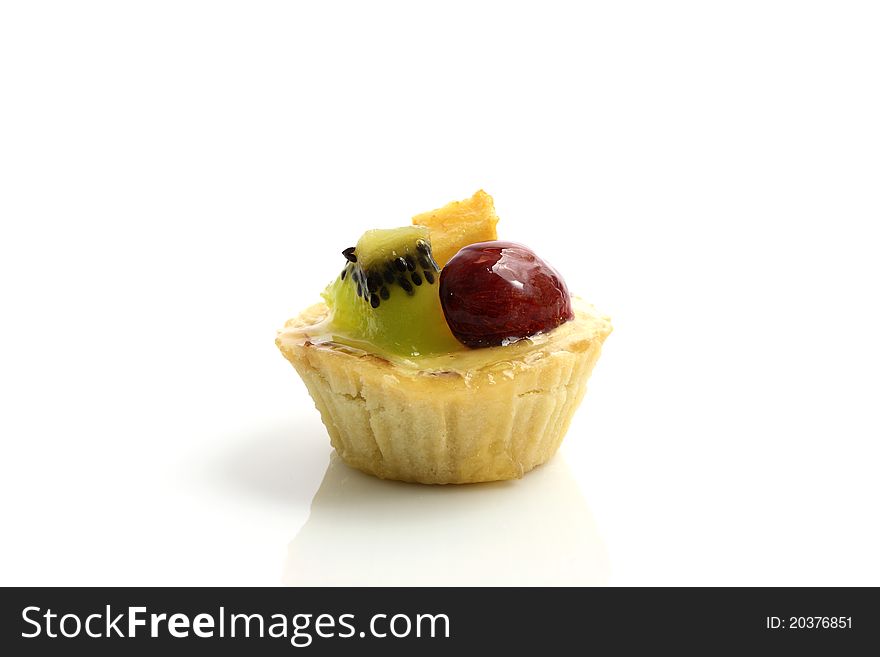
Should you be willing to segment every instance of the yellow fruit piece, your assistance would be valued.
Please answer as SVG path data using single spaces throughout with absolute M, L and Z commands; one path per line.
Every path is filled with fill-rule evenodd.
M 414 216 L 411 220 L 413 224 L 428 227 L 434 259 L 441 268 L 463 247 L 473 243 L 496 240 L 497 236 L 496 225 L 498 221 L 492 197 L 483 190 L 479 190 L 471 198 L 449 203 L 441 208 Z

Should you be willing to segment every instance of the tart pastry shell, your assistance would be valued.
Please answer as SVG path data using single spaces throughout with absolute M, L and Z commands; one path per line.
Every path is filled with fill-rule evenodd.
M 588 379 L 600 355 L 603 342 L 612 330 L 610 321 L 581 300 L 573 299 L 576 318 L 547 333 L 506 346 L 468 350 L 446 356 L 396 362 L 337 343 L 326 332 L 328 310 L 322 303 L 311 307 L 285 325 L 275 342 L 302 378 L 326 426 L 332 445 L 346 464 L 381 478 L 429 484 L 472 483 L 518 478 L 554 456 L 586 391 Z

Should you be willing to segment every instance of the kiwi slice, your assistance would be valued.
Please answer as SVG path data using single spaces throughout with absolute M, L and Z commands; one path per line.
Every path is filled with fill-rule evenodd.
M 434 355 L 462 348 L 448 328 L 439 299 L 439 284 L 440 270 L 433 257 L 427 227 L 409 226 L 395 229 L 378 229 L 365 232 L 356 245 L 342 251 L 347 263 L 338 277 L 327 287 L 322 296 L 332 312 L 333 333 L 337 340 L 357 346 L 370 345 L 372 351 L 406 357 Z

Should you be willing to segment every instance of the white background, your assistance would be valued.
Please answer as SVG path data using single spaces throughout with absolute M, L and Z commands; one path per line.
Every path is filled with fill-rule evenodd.
M 850 2 L 437 3 L 150 2 L 4 3 L 0 12 L 0 505 L 0 584 L 542 583 L 880 585 L 878 222 L 880 213 L 880 22 L 875 4 Z M 329 461 L 329 442 L 305 389 L 273 344 L 276 328 L 310 302 L 341 267 L 341 252 L 367 228 L 405 224 L 411 215 L 469 195 L 482 186 L 496 199 L 501 237 L 526 243 L 562 271 L 571 289 L 613 317 L 615 327 L 558 459 L 517 483 L 442 489 L 378 482 Z

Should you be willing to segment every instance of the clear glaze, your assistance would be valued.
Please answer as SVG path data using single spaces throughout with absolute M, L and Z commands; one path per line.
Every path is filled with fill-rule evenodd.
M 431 374 L 452 373 L 463 374 L 476 369 L 486 369 L 497 370 L 500 376 L 512 376 L 514 362 L 528 364 L 545 357 L 555 351 L 566 350 L 610 331 L 610 323 L 607 317 L 601 315 L 590 305 L 573 296 L 572 301 L 575 318 L 546 333 L 534 335 L 499 346 L 474 349 L 461 345 L 461 349 L 444 354 L 410 358 L 378 351 L 369 343 L 336 333 L 327 307 L 322 303 L 309 308 L 298 317 L 289 321 L 278 337 L 279 345 L 291 347 L 310 345 L 317 348 L 338 350 L 359 357 L 379 357 L 398 366 Z

